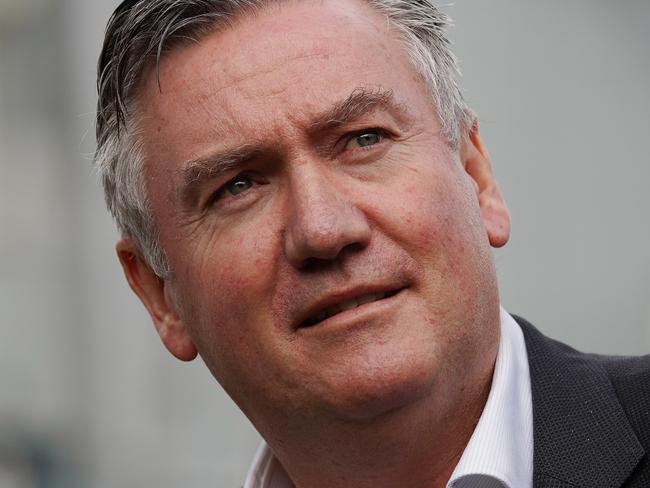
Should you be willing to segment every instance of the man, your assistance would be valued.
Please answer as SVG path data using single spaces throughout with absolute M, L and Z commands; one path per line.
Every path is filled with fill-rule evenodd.
M 97 160 L 110 208 L 123 235 L 116 248 L 129 284 L 147 307 L 164 344 L 178 359 L 192 360 L 199 352 L 209 369 L 266 440 L 251 470 L 246 487 L 419 487 L 649 486 L 650 468 L 644 452 L 650 442 L 650 380 L 648 359 L 613 359 L 584 356 L 541 336 L 532 326 L 501 311 L 491 248 L 505 245 L 509 236 L 509 217 L 474 118 L 456 86 L 457 68 L 445 37 L 446 18 L 429 2 L 410 0 L 241 1 L 141 0 L 123 2 L 110 21 L 100 62 Z

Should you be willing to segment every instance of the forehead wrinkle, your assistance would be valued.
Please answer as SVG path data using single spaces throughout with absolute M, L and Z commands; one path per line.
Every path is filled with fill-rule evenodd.
M 219 90 L 229 88 L 242 82 L 250 81 L 255 79 L 261 77 L 271 74 L 280 70 L 285 72 L 289 63 L 306 60 L 321 59 L 326 62 L 329 57 L 328 53 L 322 49 L 318 49 L 313 52 L 298 54 L 289 53 L 286 55 L 275 60 L 273 64 L 265 67 L 261 69 L 257 66 L 244 73 L 240 73 L 236 76 L 233 76 L 231 81 Z

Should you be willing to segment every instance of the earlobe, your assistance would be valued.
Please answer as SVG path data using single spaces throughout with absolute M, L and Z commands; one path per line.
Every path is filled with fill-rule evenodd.
M 478 133 L 478 124 L 475 120 L 469 132 L 461 143 L 460 156 L 466 172 L 470 177 L 478 199 L 483 221 L 488 237 L 491 246 L 496 248 L 504 246 L 508 241 L 510 233 L 510 217 L 507 207 L 492 171 L 489 156 L 483 145 Z
M 140 299 L 149 313 L 156 329 L 164 345 L 177 358 L 184 361 L 192 361 L 197 355 L 197 351 L 183 323 L 176 311 L 176 307 L 170 294 L 168 282 L 155 274 L 141 254 L 136 245 L 129 239 L 121 239 L 116 246 L 117 254 L 130 287 Z

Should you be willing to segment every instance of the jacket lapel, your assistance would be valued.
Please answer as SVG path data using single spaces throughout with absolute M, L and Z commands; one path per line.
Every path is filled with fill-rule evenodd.
M 533 483 L 535 488 L 592 488 L 621 487 L 645 453 L 629 423 L 606 373 L 593 356 L 581 353 L 565 345 L 545 337 L 529 323 L 520 317 L 514 317 L 521 327 L 525 338 L 531 377 L 534 431 L 534 468 Z

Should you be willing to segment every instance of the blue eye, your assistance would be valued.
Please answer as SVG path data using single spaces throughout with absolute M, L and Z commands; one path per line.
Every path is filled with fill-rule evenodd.
M 211 197 L 208 204 L 211 205 L 225 197 L 236 197 L 250 189 L 254 184 L 251 178 L 240 175 L 227 182 L 216 191 Z
M 364 131 L 351 136 L 348 140 L 346 144 L 346 149 L 361 149 L 370 147 L 381 143 L 384 137 L 384 133 L 378 129 L 369 129 L 371 130 Z
M 354 138 L 359 147 L 365 147 L 370 146 L 376 144 L 380 142 L 381 138 L 380 134 L 376 132 L 370 132 L 358 135 Z
M 250 178 L 240 176 L 232 180 L 225 185 L 224 190 L 234 196 L 241 194 L 247 190 L 252 187 L 253 183 Z
M 208 198 L 205 203 L 204 209 L 215 207 L 221 211 L 228 212 L 242 211 L 254 205 L 264 194 L 261 188 L 269 183 L 269 179 L 263 175 L 252 171 L 246 170 L 238 175 L 222 183 Z

